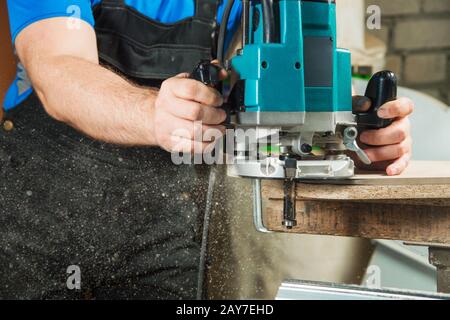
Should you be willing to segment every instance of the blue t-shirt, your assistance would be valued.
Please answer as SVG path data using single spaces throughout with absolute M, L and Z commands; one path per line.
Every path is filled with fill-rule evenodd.
M 94 20 L 92 8 L 103 0 L 7 0 L 13 44 L 17 36 L 23 29 L 33 23 L 44 19 L 56 17 L 72 17 L 79 18 L 94 26 Z M 195 7 L 194 0 L 125 0 L 126 4 L 134 8 L 148 17 L 163 23 L 173 23 L 183 19 L 194 15 Z M 32 93 L 32 88 L 26 72 L 20 62 L 17 68 L 17 76 L 6 95 L 4 103 L 4 110 L 12 109 L 28 97 Z M 241 13 L 241 8 L 240 1 L 236 1 L 231 14 L 228 26 L 229 34 L 233 33 L 238 26 Z M 223 14 L 225 1 L 220 6 L 218 12 L 218 22 L 220 23 Z

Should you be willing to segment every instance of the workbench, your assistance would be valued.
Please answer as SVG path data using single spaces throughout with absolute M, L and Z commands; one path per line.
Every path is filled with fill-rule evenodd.
M 361 172 L 351 179 L 322 182 L 318 183 L 313 181 L 297 182 L 296 189 L 297 225 L 289 230 L 282 225 L 283 215 L 283 192 L 282 181 L 266 180 L 261 181 L 261 194 L 262 224 L 268 231 L 307 234 L 341 236 L 380 239 L 400 240 L 408 244 L 429 246 L 429 260 L 437 269 L 437 292 L 450 293 L 450 162 L 424 161 L 417 161 L 412 163 L 402 175 L 395 177 L 389 177 L 381 173 L 371 172 Z

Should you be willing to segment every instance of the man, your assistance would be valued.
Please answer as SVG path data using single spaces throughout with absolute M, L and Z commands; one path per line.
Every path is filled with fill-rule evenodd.
M 198 60 L 215 58 L 215 35 L 224 5 L 214 0 L 63 0 L 8 0 L 13 41 L 20 62 L 17 78 L 7 96 L 5 106 L 7 119 L 14 123 L 14 129 L 0 132 L 0 200 L 2 204 L 0 227 L 0 296 L 4 298 L 146 298 L 175 299 L 196 297 L 200 254 L 201 204 L 205 182 L 194 166 L 174 166 L 168 152 L 203 150 L 211 141 L 195 141 L 193 121 L 203 121 L 202 131 L 213 128 L 223 131 L 224 111 L 219 108 L 224 101 L 218 91 L 186 77 Z M 389 128 L 364 133 L 360 139 L 371 147 L 366 150 L 370 158 L 390 174 L 399 174 L 407 165 L 412 150 L 407 116 L 412 110 L 412 103 L 404 98 L 384 105 L 379 116 L 397 119 Z M 231 34 L 238 26 L 241 8 L 237 1 L 228 27 Z M 369 104 L 362 98 L 357 108 L 367 108 Z

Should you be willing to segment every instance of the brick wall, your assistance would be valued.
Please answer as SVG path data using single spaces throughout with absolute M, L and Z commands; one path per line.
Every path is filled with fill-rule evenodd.
M 396 72 L 400 78 L 401 85 L 421 90 L 437 98 L 450 104 L 450 0 L 366 0 L 366 5 L 380 5 L 382 15 L 382 29 L 369 32 L 386 42 L 388 49 L 386 63 L 388 68 Z

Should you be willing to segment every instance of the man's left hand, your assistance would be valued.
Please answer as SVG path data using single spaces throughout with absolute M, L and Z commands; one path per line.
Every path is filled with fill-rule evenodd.
M 394 119 L 393 123 L 389 126 L 385 128 L 376 130 L 368 130 L 361 133 L 359 139 L 363 148 L 373 163 L 364 169 L 383 170 L 390 176 L 401 174 L 408 165 L 412 154 L 412 140 L 410 132 L 410 122 L 408 116 L 413 112 L 414 106 L 413 102 L 407 98 L 401 98 L 384 104 L 378 111 L 378 117 L 386 119 Z M 353 110 L 360 112 L 367 111 L 370 107 L 370 99 L 360 96 L 353 96 Z

